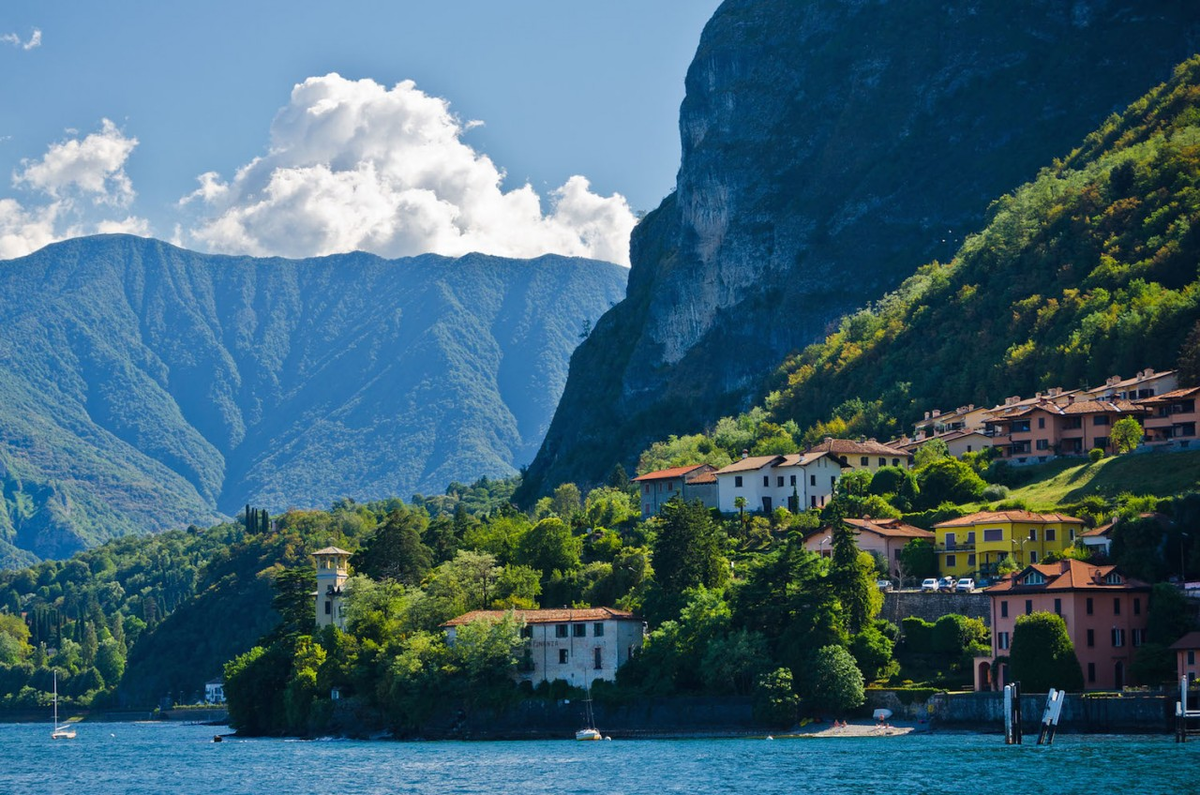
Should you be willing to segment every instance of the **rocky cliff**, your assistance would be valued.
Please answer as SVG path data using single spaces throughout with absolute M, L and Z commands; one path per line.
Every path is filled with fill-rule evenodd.
M 1101 121 L 1165 78 L 1200 42 L 1200 5 L 1139 0 L 993 0 L 957 3 L 928 0 L 726 0 L 706 27 L 689 73 L 680 118 L 682 160 L 675 191 L 634 230 L 628 298 L 604 316 L 573 358 L 566 390 L 521 494 L 528 499 L 562 481 L 598 482 L 617 461 L 628 465 L 649 441 L 695 430 L 747 404 L 787 353 L 820 338 L 839 316 L 881 295 L 926 261 L 951 257 L 966 234 L 980 229 L 988 203 L 1034 176 L 1039 167 L 1066 153 Z

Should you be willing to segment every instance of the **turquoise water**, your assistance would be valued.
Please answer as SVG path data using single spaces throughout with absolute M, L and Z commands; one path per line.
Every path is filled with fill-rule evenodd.
M 657 740 L 578 743 L 571 741 L 540 742 L 410 743 L 338 741 L 239 740 L 211 743 L 214 728 L 159 724 L 107 724 L 81 723 L 76 741 L 51 742 L 45 725 L 0 725 L 0 792 L 105 795 L 112 793 L 257 793 L 479 793 L 520 795 L 586 793 L 639 795 L 643 793 L 763 793 L 975 795 L 992 792 L 1067 795 L 1100 793 L 1190 795 L 1200 792 L 1200 741 L 1177 746 L 1170 737 L 1060 736 L 1052 747 L 1005 746 L 1000 736 L 929 734 L 898 737 L 830 738 L 799 740 Z

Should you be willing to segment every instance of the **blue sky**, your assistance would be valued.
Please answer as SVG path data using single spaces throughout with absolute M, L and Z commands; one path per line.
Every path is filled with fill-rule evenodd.
M 517 255 L 528 247 L 573 248 L 561 253 L 611 254 L 632 210 L 650 210 L 672 189 L 679 158 L 677 117 L 684 75 L 716 0 L 611 0 L 605 3 L 474 0 L 431 2 L 211 2 L 197 5 L 154 2 L 9 2 L 0 14 L 0 167 L 7 178 L 0 185 L 0 256 L 12 256 L 50 237 L 117 229 L 140 231 L 202 249 L 306 256 L 352 246 L 394 256 L 433 246 L 453 254 L 468 246 Z M 393 152 L 386 147 L 397 129 L 416 119 L 432 136 Z M 313 114 L 332 105 L 334 124 L 316 127 Z M 333 216 L 332 205 L 355 203 L 351 219 Z M 506 175 L 491 194 L 477 199 L 496 172 Z M 412 174 L 414 158 L 438 164 Z M 210 174 L 202 192 L 180 206 L 198 187 L 201 174 Z M 465 181 L 439 192 L 451 172 Z M 409 215 L 422 218 L 421 233 L 406 226 Z M 328 232 L 297 235 L 327 222 Z M 272 122 L 285 106 L 291 122 Z M 292 88 L 316 77 L 299 96 Z M 367 130 L 346 127 L 364 118 Z

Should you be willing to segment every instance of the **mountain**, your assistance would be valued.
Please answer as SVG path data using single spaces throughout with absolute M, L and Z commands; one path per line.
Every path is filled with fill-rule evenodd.
M 795 419 L 802 427 L 825 418 L 849 395 L 880 404 L 875 414 L 912 422 L 922 410 L 970 403 L 989 405 L 1010 394 L 1028 395 L 1047 388 L 1098 385 L 1114 373 L 1131 374 L 1144 367 L 1181 369 L 1181 384 L 1200 384 L 1200 56 L 1178 66 L 1171 79 L 1108 120 L 1066 156 L 1040 172 L 1037 178 L 993 203 L 985 229 L 968 238 L 951 263 L 926 265 L 885 299 L 844 319 L 834 334 L 785 361 L 769 403 L 775 420 Z M 884 430 L 867 425 L 854 430 L 874 434 Z
M 613 264 L 551 256 L 525 262 L 472 254 L 455 260 L 433 255 L 391 261 L 360 253 L 297 261 L 202 255 L 150 239 L 101 235 L 55 244 L 22 259 L 0 263 L 0 531 L 0 564 L 28 563 L 35 557 L 60 557 L 113 536 L 209 522 L 219 513 L 234 514 L 247 502 L 271 510 L 322 505 L 341 497 L 364 499 L 442 490 L 452 481 L 511 474 L 537 450 L 564 383 L 567 360 L 586 326 L 622 296 L 627 271 Z
M 633 231 L 628 297 L 604 317 L 574 356 L 562 401 L 518 497 L 527 500 L 563 481 L 598 482 L 617 461 L 629 466 L 639 450 L 669 434 L 692 432 L 762 396 L 767 379 L 786 355 L 826 336 L 840 316 L 884 295 L 925 261 L 951 258 L 967 234 L 981 229 L 989 202 L 1025 182 L 1149 87 L 1163 80 L 1200 42 L 1200 6 L 1163 0 L 978 0 L 968 3 L 825 0 L 726 0 L 706 27 L 688 74 L 680 118 L 682 158 L 675 191 Z

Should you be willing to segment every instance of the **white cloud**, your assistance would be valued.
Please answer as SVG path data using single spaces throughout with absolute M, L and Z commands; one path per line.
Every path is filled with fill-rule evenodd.
M 31 50 L 40 46 L 42 41 L 42 33 L 40 29 L 35 28 L 27 41 L 23 42 L 18 34 L 12 33 L 4 34 L 0 34 L 0 43 L 9 44 L 17 47 L 25 51 Z
M 593 257 L 628 265 L 628 239 L 636 219 L 623 197 L 594 195 L 586 178 L 575 176 L 551 194 L 550 213 L 543 213 L 539 197 L 530 185 L 503 192 L 503 171 L 462 141 L 462 134 L 477 122 L 460 123 L 450 112 L 447 101 L 427 95 L 406 80 L 389 89 L 371 80 L 353 81 L 331 74 L 309 79 L 294 87 L 289 104 L 280 110 L 271 126 L 269 153 L 241 167 L 228 183 L 212 172 L 199 176 L 200 188 L 179 203 L 207 209 L 208 215 L 182 234 L 191 245 L 223 252 L 299 257 L 363 250 L 389 257 L 435 252 L 453 256 L 475 251 L 512 257 L 530 257 L 548 253 Z
M 42 159 L 22 161 L 20 170 L 13 174 L 13 185 L 39 195 L 23 204 L 15 199 L 0 199 L 0 259 L 23 256 L 57 240 L 87 234 L 120 232 L 148 236 L 151 228 L 146 220 L 124 212 L 137 196 L 124 169 L 126 161 L 138 143 L 136 138 L 128 137 L 108 119 L 102 119 L 100 131 L 50 145 Z M 121 210 L 124 217 L 107 217 L 114 210 Z

